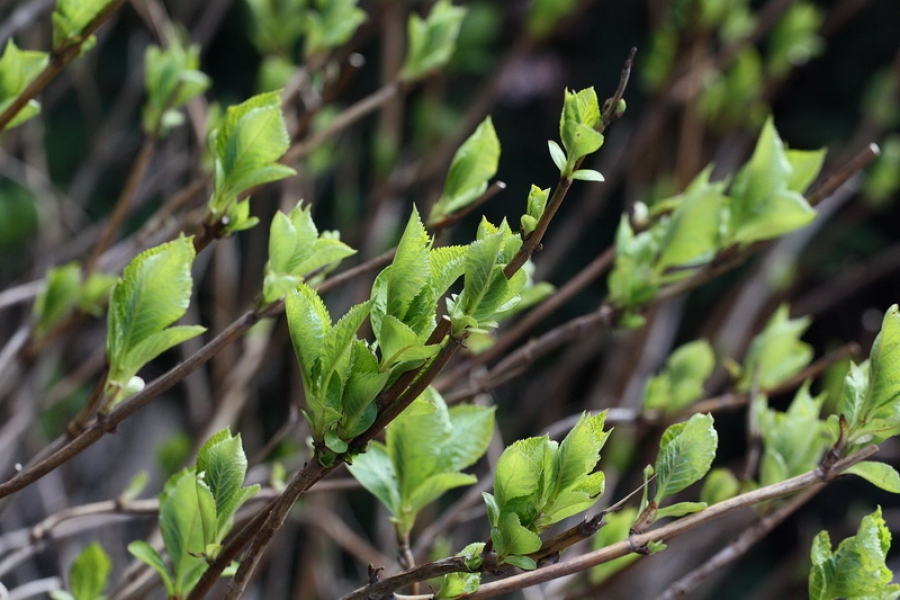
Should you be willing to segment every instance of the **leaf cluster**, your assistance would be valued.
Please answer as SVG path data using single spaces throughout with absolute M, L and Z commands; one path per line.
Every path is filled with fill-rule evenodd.
M 68 591 L 58 590 L 50 592 L 51 600 L 105 600 L 106 596 L 102 594 L 107 585 L 112 563 L 109 557 L 98 543 L 94 542 L 85 547 L 71 565 L 68 575 Z
M 192 238 L 181 236 L 175 240 L 147 250 L 135 257 L 124 270 L 121 278 L 112 289 L 108 314 L 107 357 L 109 367 L 106 385 L 106 410 L 122 399 L 128 389 L 134 390 L 135 383 L 142 388 L 142 382 L 132 380 L 143 366 L 167 350 L 204 332 L 203 326 L 169 326 L 185 314 L 190 301 L 192 288 L 191 267 L 195 254 Z
M 266 264 L 262 294 L 263 305 L 268 305 L 278 300 L 307 277 L 321 278 L 327 271 L 337 266 L 341 260 L 354 254 L 355 250 L 340 241 L 338 232 L 326 231 L 320 233 L 312 219 L 311 205 L 303 206 L 301 201 L 288 215 L 278 211 L 273 218 L 270 226 L 269 249 L 269 258 Z
M 193 588 L 207 566 L 207 560 L 214 560 L 221 549 L 223 540 L 232 528 L 235 512 L 259 491 L 260 485 L 243 486 L 248 466 L 239 435 L 234 436 L 226 429 L 212 436 L 199 451 L 196 465 L 178 472 L 167 481 L 159 499 L 159 524 L 169 565 L 155 549 L 144 541 L 134 541 L 127 548 L 133 555 L 155 569 L 160 574 L 170 598 L 181 598 Z
M 408 22 L 408 48 L 406 58 L 399 77 L 406 81 L 415 81 L 444 66 L 452 57 L 461 25 L 466 13 L 466 8 L 454 6 L 450 0 L 438 0 L 424 19 L 416 15 L 411 15 Z
M 840 598 L 851 600 L 875 599 L 892 600 L 900 597 L 900 585 L 892 582 L 893 574 L 885 563 L 892 536 L 883 518 L 880 507 L 874 513 L 863 517 L 856 535 L 843 540 L 834 551 L 827 531 L 820 532 L 813 541 L 811 552 L 812 565 L 809 577 L 809 596 L 811 600 L 834 600 Z
M 605 473 L 595 470 L 600 457 L 600 452 L 609 435 L 609 431 L 604 431 L 606 411 L 593 416 L 583 415 L 560 444 L 545 436 L 519 440 L 506 448 L 497 463 L 494 478 L 494 494 L 483 493 L 488 512 L 493 546 L 500 563 L 508 563 L 524 569 L 536 568 L 536 562 L 527 555 L 538 551 L 542 544 L 539 534 L 552 524 L 583 511 L 594 505 L 604 491 Z
M 596 129 L 601 121 L 601 111 L 595 90 L 591 87 L 577 92 L 565 90 L 563 110 L 560 119 L 559 130 L 562 147 L 552 140 L 548 141 L 551 157 L 559 170 L 562 178 L 590 181 L 603 181 L 603 177 L 598 171 L 576 168 L 586 156 L 595 152 L 603 145 L 604 136 Z
M 147 92 L 147 100 L 142 113 L 142 125 L 146 134 L 156 137 L 165 137 L 169 130 L 182 124 L 185 118 L 179 110 L 193 98 L 203 93 L 210 85 L 210 78 L 199 69 L 200 55 L 200 47 L 196 45 L 184 46 L 179 35 L 174 35 L 165 49 L 155 45 L 150 45 L 145 52 L 145 85 Z
M 352 475 L 390 511 L 400 539 L 407 537 L 412 529 L 419 511 L 450 489 L 475 483 L 476 477 L 460 472 L 476 462 L 486 451 L 494 427 L 494 408 L 466 405 L 448 408 L 442 397 L 431 387 L 386 428 L 385 443 L 372 442 L 365 453 L 357 457 L 349 468 Z
M 653 410 L 661 410 L 668 414 L 677 414 L 702 396 L 704 383 L 711 374 L 715 365 L 715 356 L 711 345 L 705 340 L 697 340 L 683 345 L 673 351 L 668 358 L 664 370 L 649 380 L 645 389 L 643 408 Z
M 49 54 L 45 52 L 19 49 L 11 37 L 7 42 L 0 60 L 0 112 L 5 111 L 27 87 L 49 64 Z M 40 113 L 40 104 L 32 98 L 16 115 L 6 127 L 7 129 L 15 127 L 36 116 Z
M 75 313 L 80 313 L 99 316 L 106 301 L 110 290 L 118 278 L 95 271 L 86 277 L 77 263 L 67 263 L 67 264 L 49 269 L 44 279 L 44 287 L 36 296 L 33 311 L 36 318 L 35 335 L 39 339 L 63 323 Z
M 802 195 L 819 173 L 824 157 L 824 151 L 787 150 L 770 119 L 764 125 L 752 157 L 739 171 L 729 187 L 727 181 L 710 182 L 711 166 L 701 172 L 682 194 L 659 202 L 652 209 L 653 222 L 644 231 L 635 231 L 627 217 L 623 216 L 616 234 L 616 262 L 608 280 L 611 302 L 622 308 L 637 307 L 654 298 L 661 286 L 686 278 L 726 248 L 746 245 L 780 236 L 809 223 L 817 214 Z
M 81 45 L 80 54 L 88 51 L 95 43 L 93 36 L 85 38 L 83 33 L 86 28 L 112 0 L 59 0 L 52 15 L 53 33 L 53 51 L 59 51 L 75 45 Z
M 295 174 L 293 169 L 277 162 L 289 148 L 290 141 L 283 115 L 279 93 L 275 91 L 257 95 L 242 103 L 228 108 L 221 126 L 211 136 L 211 143 L 214 150 L 214 191 L 208 203 L 208 223 L 221 222 L 228 234 L 254 227 L 259 219 L 249 216 L 249 203 L 241 196 L 256 186 L 285 178 Z

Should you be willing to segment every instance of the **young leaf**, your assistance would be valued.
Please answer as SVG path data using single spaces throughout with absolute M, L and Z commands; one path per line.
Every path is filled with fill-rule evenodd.
M 309 57 L 338 47 L 348 42 L 358 28 L 366 19 L 366 12 L 357 7 L 358 0 L 317 0 L 308 6 L 306 14 L 306 26 L 305 55 Z
M 454 51 L 461 24 L 466 12 L 465 8 L 453 6 L 450 0 L 438 0 L 433 6 L 428 16 L 424 20 L 416 15 L 411 16 L 408 23 L 408 51 L 401 73 L 401 79 L 408 81 L 414 81 L 445 65 L 450 59 Z
M 738 173 L 730 191 L 732 200 L 730 212 L 729 242 L 745 244 L 780 236 L 809 223 L 817 214 L 795 187 L 811 180 L 817 173 L 812 173 L 811 162 L 797 154 L 792 162 L 770 118 L 765 123 L 753 155 L 750 160 Z M 803 174 L 795 176 L 794 172 L 799 167 Z
M 137 540 L 128 544 L 127 548 L 129 552 L 139 560 L 156 570 L 165 585 L 166 591 L 169 596 L 176 595 L 175 586 L 170 573 L 163 559 L 155 549 L 146 542 L 142 540 Z
M 822 455 L 833 440 L 828 439 L 826 424 L 818 418 L 825 398 L 824 394 L 814 398 L 809 393 L 810 382 L 808 380 L 798 391 L 788 410 L 784 413 L 765 408 L 765 400 L 761 398 L 761 402 L 757 410 L 758 426 L 764 442 L 765 450 L 760 467 L 760 484 L 764 486 L 779 482 L 812 469 L 819 463 Z
M 710 260 L 715 254 L 719 247 L 722 208 L 726 205 L 727 199 L 723 193 L 725 182 L 710 183 L 709 178 L 712 168 L 708 167 L 696 177 L 689 187 L 679 198 L 675 209 L 666 224 L 665 233 L 661 241 L 661 250 L 656 265 L 661 274 L 671 267 L 687 265 L 698 266 Z M 682 276 L 692 271 L 684 270 Z
M 240 434 L 232 437 L 228 429 L 224 429 L 213 436 L 202 446 L 198 454 L 196 469 L 198 477 L 203 474 L 205 482 L 215 502 L 215 524 L 213 541 L 219 544 L 231 528 L 234 515 L 243 503 L 258 492 L 260 488 L 258 485 L 242 488 L 246 474 L 247 460 L 243 450 Z
M 82 32 L 112 0 L 58 0 L 52 16 L 53 30 L 53 50 L 60 50 L 74 44 L 81 44 L 85 42 Z M 93 45 L 89 40 L 88 45 Z
M 115 402 L 132 377 L 148 362 L 166 350 L 205 331 L 204 327 L 196 326 L 168 327 L 184 314 L 190 301 L 192 282 L 190 270 L 195 254 L 191 238 L 182 237 L 142 252 L 124 269 L 122 277 L 112 290 L 108 318 L 107 355 L 110 364 L 107 389 L 111 403 Z
M 41 335 L 49 331 L 71 314 L 76 305 L 80 294 L 81 280 L 81 269 L 77 263 L 69 263 L 59 267 L 49 269 L 45 277 L 45 285 L 35 298 L 34 311 L 37 321 L 35 328 L 36 335 Z
M 10 36 L 3 53 L 0 57 L 0 111 L 4 111 L 28 85 L 47 65 L 49 61 L 49 54 L 45 52 L 20 50 Z M 32 99 L 25 105 L 6 127 L 8 129 L 15 127 L 36 116 L 40 111 L 40 105 L 36 100 Z
M 649 380 L 646 389 L 644 403 L 644 408 L 663 410 L 669 414 L 678 413 L 702 396 L 704 383 L 711 374 L 715 365 L 715 357 L 711 345 L 705 340 L 698 340 L 686 344 L 676 349 L 667 360 L 665 369 L 659 374 Z
M 442 577 L 437 591 L 434 596 L 434 600 L 451 600 L 476 591 L 480 585 L 481 573 L 452 573 Z M 467 564 L 474 563 L 468 568 L 475 569 L 480 567 L 481 557 L 485 544 L 481 541 L 467 546 L 456 556 L 463 556 L 467 558 Z
M 656 511 L 655 519 L 670 518 L 676 518 L 704 510 L 708 505 L 704 502 L 679 502 L 674 504 L 661 508 Z
M 598 150 L 603 144 L 603 135 L 594 129 L 600 120 L 600 109 L 596 94 L 593 88 L 588 88 L 577 92 L 565 91 L 564 105 L 560 121 L 560 137 L 567 156 L 565 167 L 561 169 L 561 174 L 565 177 L 573 177 L 574 166 L 580 159 Z M 551 154 L 553 149 L 551 145 Z
M 248 210 L 244 202 L 238 202 L 238 196 L 253 187 L 294 175 L 294 170 L 277 162 L 290 146 L 290 140 L 282 113 L 279 91 L 258 94 L 241 104 L 229 107 L 221 127 L 214 133 L 215 163 L 214 191 L 208 205 L 210 222 L 215 222 L 224 216 L 229 215 L 228 232 L 247 226 L 244 214 L 231 212 L 234 204 L 242 205 L 244 211 Z
M 173 575 L 172 582 L 174 594 L 182 594 L 188 590 L 188 583 L 207 566 L 202 556 L 208 542 L 204 535 L 200 503 L 198 495 L 206 485 L 197 480 L 193 469 L 185 469 L 169 478 L 160 497 L 159 524 L 167 554 L 172 563 Z
M 461 406 L 448 409 L 443 399 L 430 387 L 424 394 L 414 402 L 410 410 L 404 412 L 387 427 L 385 447 L 378 446 L 377 454 L 371 456 L 371 451 L 357 457 L 350 467 L 351 473 L 391 511 L 399 534 L 404 537 L 411 531 L 418 512 L 449 489 L 474 483 L 476 478 L 458 472 L 476 462 L 486 450 L 493 431 L 493 408 Z
M 488 188 L 488 182 L 496 173 L 500 155 L 500 144 L 490 117 L 487 117 L 457 151 L 451 164 L 441 197 L 429 212 L 429 222 L 434 223 L 447 216 L 466 207 L 478 198 Z
M 862 598 L 895 599 L 900 595 L 900 585 L 891 582 L 893 575 L 885 563 L 887 553 L 890 547 L 891 535 L 878 508 L 874 513 L 863 517 L 856 535 L 842 541 L 836 550 L 832 551 L 830 538 L 826 531 L 820 532 L 813 541 L 811 552 L 812 565 L 809 577 L 809 595 L 811 600 L 832 600 L 840 598 Z
M 659 454 L 655 465 L 656 485 L 655 501 L 657 505 L 665 498 L 683 490 L 701 478 L 708 472 L 716 452 L 718 439 L 711 414 L 695 414 L 687 421 L 670 426 L 664 433 L 660 443 Z
M 616 255 L 614 266 L 608 278 L 609 296 L 610 302 L 622 308 L 637 307 L 651 300 L 658 291 L 660 283 L 656 268 L 654 264 L 659 251 L 659 231 L 655 228 L 635 234 L 629 222 L 628 216 L 623 214 L 620 220 L 615 239 Z
M 799 339 L 810 325 L 811 319 L 807 317 L 790 320 L 789 315 L 789 306 L 781 305 L 771 317 L 764 330 L 753 339 L 744 361 L 743 374 L 738 384 L 738 390 L 747 391 L 754 382 L 763 390 L 772 389 L 804 368 L 812 360 L 813 352 L 812 347 Z
M 250 38 L 261 55 L 281 55 L 292 56 L 296 43 L 303 35 L 307 28 L 308 6 L 309 0 L 282 0 L 275 2 L 268 0 L 245 0 L 251 14 L 250 25 Z
M 900 475 L 894 467 L 885 463 L 873 461 L 863 461 L 846 469 L 844 472 L 858 475 L 880 488 L 891 493 L 900 494 Z
M 337 232 L 319 232 L 312 219 L 310 204 L 305 207 L 300 203 L 287 215 L 279 211 L 275 214 L 271 224 L 269 242 L 269 259 L 266 265 L 262 296 L 264 304 L 270 304 L 283 296 L 307 276 L 323 267 L 336 266 L 339 261 L 355 253 L 353 249 L 339 241 Z
M 76 600 L 101 600 L 105 597 L 102 594 L 107 585 L 107 580 L 112 567 L 110 559 L 99 544 L 95 542 L 85 547 L 73 563 L 69 572 L 69 587 L 72 597 Z
M 142 114 L 142 125 L 146 134 L 164 138 L 170 129 L 183 123 L 183 117 L 178 110 L 193 98 L 204 92 L 210 84 L 210 80 L 199 68 L 200 47 L 196 45 L 184 47 L 178 35 L 172 36 L 166 49 L 153 45 L 148 47 L 145 54 L 145 84 L 147 92 L 147 101 Z
M 576 0 L 533 0 L 530 4 L 530 8 L 528 16 L 527 27 L 530 36 L 536 39 L 540 39 L 545 37 L 550 34 L 560 20 L 572 12 L 578 4 Z

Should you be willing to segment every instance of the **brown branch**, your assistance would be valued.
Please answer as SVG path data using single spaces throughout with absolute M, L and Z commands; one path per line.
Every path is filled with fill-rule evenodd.
M 651 543 L 671 539 L 696 527 L 710 522 L 738 509 L 745 508 L 812 488 L 818 490 L 845 470 L 875 454 L 879 448 L 873 445 L 835 463 L 833 467 L 824 472 L 819 468 L 781 482 L 760 488 L 715 504 L 703 510 L 647 532 L 633 535 L 628 539 L 572 559 L 533 571 L 513 576 L 503 580 L 483 585 L 474 593 L 464 597 L 473 600 L 491 598 L 565 576 L 581 572 L 598 565 L 644 549 Z
M 702 583 L 717 571 L 744 555 L 750 548 L 774 529 L 788 517 L 814 497 L 824 486 L 818 485 L 809 488 L 797 496 L 791 499 L 788 503 L 753 523 L 732 542 L 694 570 L 678 580 L 656 599 L 659 600 L 672 600 L 683 597 Z

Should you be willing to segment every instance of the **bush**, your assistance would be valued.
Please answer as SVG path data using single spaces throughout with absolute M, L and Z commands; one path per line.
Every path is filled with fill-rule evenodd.
M 899 86 L 894 3 L 732 2 L 617 3 L 529 2 L 358 3 L 353 0 L 139 3 L 116 0 L 25 2 L 5 16 L 0 29 L 9 37 L 0 60 L 3 247 L 0 464 L 0 597 L 108 598 L 488 598 L 543 584 L 545 598 L 729 596 L 896 599 L 900 592 L 888 564 L 900 405 L 900 314 L 896 303 Z

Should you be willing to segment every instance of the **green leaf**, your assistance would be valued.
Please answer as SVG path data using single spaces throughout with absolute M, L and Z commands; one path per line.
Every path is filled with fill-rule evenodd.
M 314 0 L 308 8 L 306 14 L 306 26 L 305 55 L 309 57 L 338 47 L 348 42 L 360 25 L 365 22 L 367 17 L 365 11 L 357 7 L 358 0 Z
M 676 518 L 695 513 L 705 509 L 708 505 L 704 502 L 680 502 L 658 509 L 656 513 L 656 520 L 668 517 Z
M 721 233 L 721 213 L 728 200 L 723 193 L 724 182 L 709 183 L 709 178 L 712 168 L 709 167 L 698 175 L 685 192 L 678 198 L 676 207 L 666 224 L 665 233 L 661 241 L 661 250 L 656 266 L 660 273 L 671 267 L 685 265 L 698 266 L 712 259 L 719 247 L 719 240 Z
M 173 592 L 180 595 L 187 590 L 187 583 L 207 566 L 201 555 L 207 544 L 204 534 L 198 489 L 202 487 L 197 481 L 193 469 L 185 469 L 169 478 L 160 497 L 159 524 L 167 554 L 171 561 L 174 575 L 173 580 Z
M 708 472 L 716 452 L 718 437 L 713 425 L 713 417 L 707 414 L 695 414 L 686 422 L 675 424 L 666 429 L 660 442 L 660 449 L 655 466 L 657 490 L 654 499 L 658 505 L 663 499 L 683 490 L 701 478 Z
M 488 186 L 488 182 L 496 173 L 501 149 L 491 118 L 487 117 L 457 151 L 452 160 L 441 197 L 429 212 L 429 222 L 434 223 L 446 216 L 465 208 L 485 192 Z
M 433 6 L 428 16 L 424 20 L 416 15 L 411 15 L 408 24 L 408 46 L 407 55 L 400 75 L 403 80 L 414 81 L 445 65 L 450 59 L 454 51 L 461 24 L 466 13 L 465 8 L 453 6 L 450 0 L 439 0 Z
M 885 463 L 873 461 L 863 461 L 846 469 L 844 473 L 855 474 L 865 479 L 874 485 L 886 491 L 897 494 L 900 493 L 900 475 L 894 467 Z
M 637 516 L 637 509 L 633 507 L 626 507 L 620 511 L 607 514 L 604 519 L 605 524 L 591 539 L 591 548 L 597 550 L 621 541 L 628 539 L 630 528 Z M 593 567 L 588 574 L 591 584 L 596 585 L 601 583 L 639 558 L 637 554 L 633 553 Z
M 664 370 L 649 380 L 645 391 L 644 408 L 649 409 L 665 410 L 669 415 L 680 412 L 703 395 L 703 384 L 712 373 L 715 365 L 715 356 L 711 345 L 705 340 L 697 340 L 678 347 L 669 357 Z
M 111 0 L 58 0 L 52 16 L 53 30 L 53 50 L 59 50 L 74 44 L 80 44 L 85 41 L 82 33 L 87 26 L 96 18 L 106 5 L 110 4 Z
M 823 531 L 815 538 L 811 552 L 812 566 L 809 579 L 809 595 L 812 600 L 830 600 L 839 598 L 862 599 L 867 598 L 894 599 L 900 596 L 900 585 L 891 583 L 893 575 L 885 564 L 887 552 L 890 547 L 891 535 L 878 508 L 874 513 L 863 517 L 856 535 L 842 541 L 833 553 L 827 532 Z
M 806 381 L 797 392 L 788 410 L 783 413 L 766 408 L 764 397 L 753 407 L 758 416 L 758 427 L 761 433 L 766 451 L 763 457 L 761 468 L 760 485 L 773 484 L 815 468 L 826 450 L 834 442 L 828 436 L 826 424 L 818 418 L 825 398 L 824 394 L 814 398 L 809 393 L 810 382 Z
M 808 155 L 795 155 L 796 168 L 791 161 L 770 117 L 764 126 L 754 153 L 750 160 L 738 173 L 730 191 L 732 201 L 730 213 L 730 242 L 744 244 L 780 236 L 805 225 L 815 217 L 816 213 L 801 194 L 793 188 L 813 179 L 817 173 L 813 173 Z M 796 169 L 799 173 L 794 175 Z
M 401 494 L 398 476 L 394 467 L 394 463 L 385 446 L 379 442 L 371 442 L 365 453 L 355 458 L 352 464 L 347 465 L 351 475 L 371 493 L 394 515 L 401 514 Z
M 887 416 L 897 419 L 900 415 L 900 307 L 895 304 L 886 311 L 883 321 L 881 330 L 873 344 L 869 362 L 870 371 L 866 393 L 868 406 L 874 411 L 876 416 Z
M 743 375 L 738 383 L 738 390 L 747 392 L 754 382 L 763 390 L 772 389 L 798 373 L 809 364 L 813 356 L 813 348 L 799 339 L 810 325 L 811 319 L 807 317 L 789 320 L 789 307 L 784 303 L 776 311 L 770 319 L 764 330 L 753 339 L 744 362 Z
M 377 359 L 367 344 L 360 340 L 355 340 L 351 349 L 352 355 L 350 362 L 352 367 L 346 380 L 341 403 L 343 416 L 341 420 L 342 434 L 346 440 L 356 436 L 367 430 L 373 423 L 377 415 L 377 409 L 373 401 L 387 383 L 390 373 L 384 373 L 380 372 Z
M 568 160 L 564 150 L 560 146 L 558 143 L 552 140 L 548 140 L 548 145 L 552 160 L 559 170 L 561 174 L 565 173 L 567 166 Z
M 116 386 L 120 389 L 148 362 L 170 347 L 200 334 L 205 329 L 199 326 L 166 328 L 185 314 L 190 300 L 192 284 L 190 269 L 194 258 L 192 239 L 183 237 L 142 252 L 124 269 L 122 278 L 112 290 L 108 319 L 107 354 L 110 366 L 108 390 Z
M 4 111 L 49 64 L 49 54 L 45 52 L 20 50 L 10 36 L 6 44 L 3 54 L 0 58 L 0 111 Z M 40 111 L 40 104 L 32 98 L 17 114 L 5 128 L 9 129 L 15 127 L 36 116 Z
M 293 175 L 295 170 L 277 163 L 289 147 L 290 140 L 282 112 L 279 91 L 274 91 L 255 96 L 241 104 L 229 107 L 221 125 L 214 135 L 215 163 L 214 190 L 208 206 L 212 223 L 226 215 L 230 217 L 227 227 L 234 232 L 234 226 L 241 228 L 247 226 L 246 219 L 239 219 L 241 214 L 231 212 L 233 204 L 241 204 L 243 212 L 247 210 L 246 204 L 238 202 L 238 196 L 253 187 Z
M 503 562 L 517 567 L 526 571 L 530 571 L 537 568 L 537 563 L 532 558 L 525 556 L 517 556 L 506 556 Z
M 204 474 L 204 480 L 215 501 L 216 519 L 215 542 L 221 542 L 232 526 L 234 514 L 249 497 L 244 497 L 245 493 L 255 494 L 259 487 L 246 488 L 249 492 L 242 488 L 247 469 L 247 461 L 242 445 L 240 434 L 232 437 L 227 427 L 213 436 L 202 446 L 198 454 L 196 469 L 197 475 Z
M 331 317 L 321 299 L 313 289 L 301 283 L 298 287 L 285 297 L 285 310 L 292 342 L 299 363 L 307 394 L 317 391 L 318 382 L 314 368 L 323 350 L 325 335 L 331 326 Z
M 538 535 L 522 525 L 517 514 L 510 512 L 501 515 L 499 527 L 492 528 L 491 536 L 497 553 L 505 562 L 512 556 L 529 554 L 540 549 L 542 542 Z M 515 562 L 509 563 L 521 566 Z
M 717 468 L 711 470 L 706 477 L 702 488 L 699 497 L 702 502 L 708 505 L 712 505 L 735 496 L 740 492 L 740 483 L 732 471 L 726 468 Z
M 294 51 L 296 43 L 307 29 L 308 0 L 281 0 L 274 2 L 267 0 L 246 0 L 246 4 L 250 10 L 251 15 L 250 24 L 250 37 L 253 43 L 262 55 L 291 55 Z
M 560 20 L 572 12 L 578 3 L 574 0 L 532 0 L 528 16 L 527 29 L 530 36 L 536 39 L 540 39 L 549 35 L 556 26 Z
M 35 298 L 34 311 L 37 318 L 35 329 L 37 336 L 49 332 L 52 328 L 65 320 L 72 312 L 77 304 L 80 295 L 81 281 L 81 269 L 77 263 L 69 263 L 59 267 L 49 269 L 45 277 L 45 285 Z
M 613 269 L 608 277 L 609 301 L 620 308 L 628 308 L 640 306 L 653 299 L 659 290 L 660 280 L 654 263 L 659 251 L 659 231 L 652 229 L 635 234 L 629 222 L 628 216 L 623 214 L 620 219 L 615 241 L 616 257 Z
M 102 594 L 107 585 L 107 581 L 112 565 L 110 559 L 99 544 L 95 542 L 85 547 L 73 563 L 69 572 L 69 588 L 75 600 L 99 600 L 103 598 Z
M 435 594 L 435 600 L 452 600 L 464 594 L 476 592 L 481 582 L 481 573 L 452 573 L 441 577 L 439 588 Z M 466 546 L 457 556 L 467 557 L 466 565 L 473 570 L 480 568 L 482 561 L 481 556 L 485 545 L 482 541 Z
M 575 489 L 583 479 L 593 471 L 599 459 L 599 453 L 609 436 L 610 432 L 604 430 L 607 411 L 603 411 L 595 415 L 582 414 L 573 429 L 568 433 L 559 446 L 556 456 L 556 477 L 555 488 L 560 491 Z
M 606 180 L 601 173 L 595 170 L 587 169 L 580 169 L 575 171 L 571 174 L 571 178 L 575 180 L 602 182 Z
M 156 137 L 165 137 L 169 130 L 183 122 L 183 116 L 177 111 L 193 98 L 203 93 L 210 85 L 209 77 L 199 70 L 200 58 L 200 48 L 197 44 L 185 47 L 179 35 L 170 36 L 167 48 L 149 45 L 145 53 L 145 85 L 147 92 L 147 101 L 142 114 L 142 125 L 146 134 Z
M 173 581 L 169 571 L 163 559 L 155 549 L 142 539 L 128 544 L 127 549 L 135 557 L 151 567 L 158 572 L 165 586 L 168 595 L 171 596 L 176 593 Z
M 577 92 L 565 90 L 564 104 L 560 122 L 560 137 L 567 156 L 564 168 L 560 167 L 562 175 L 571 177 L 576 163 L 585 156 L 598 150 L 603 144 L 603 135 L 594 129 L 600 120 L 600 111 L 596 93 L 593 88 L 587 88 Z M 551 155 L 553 150 L 551 145 Z

